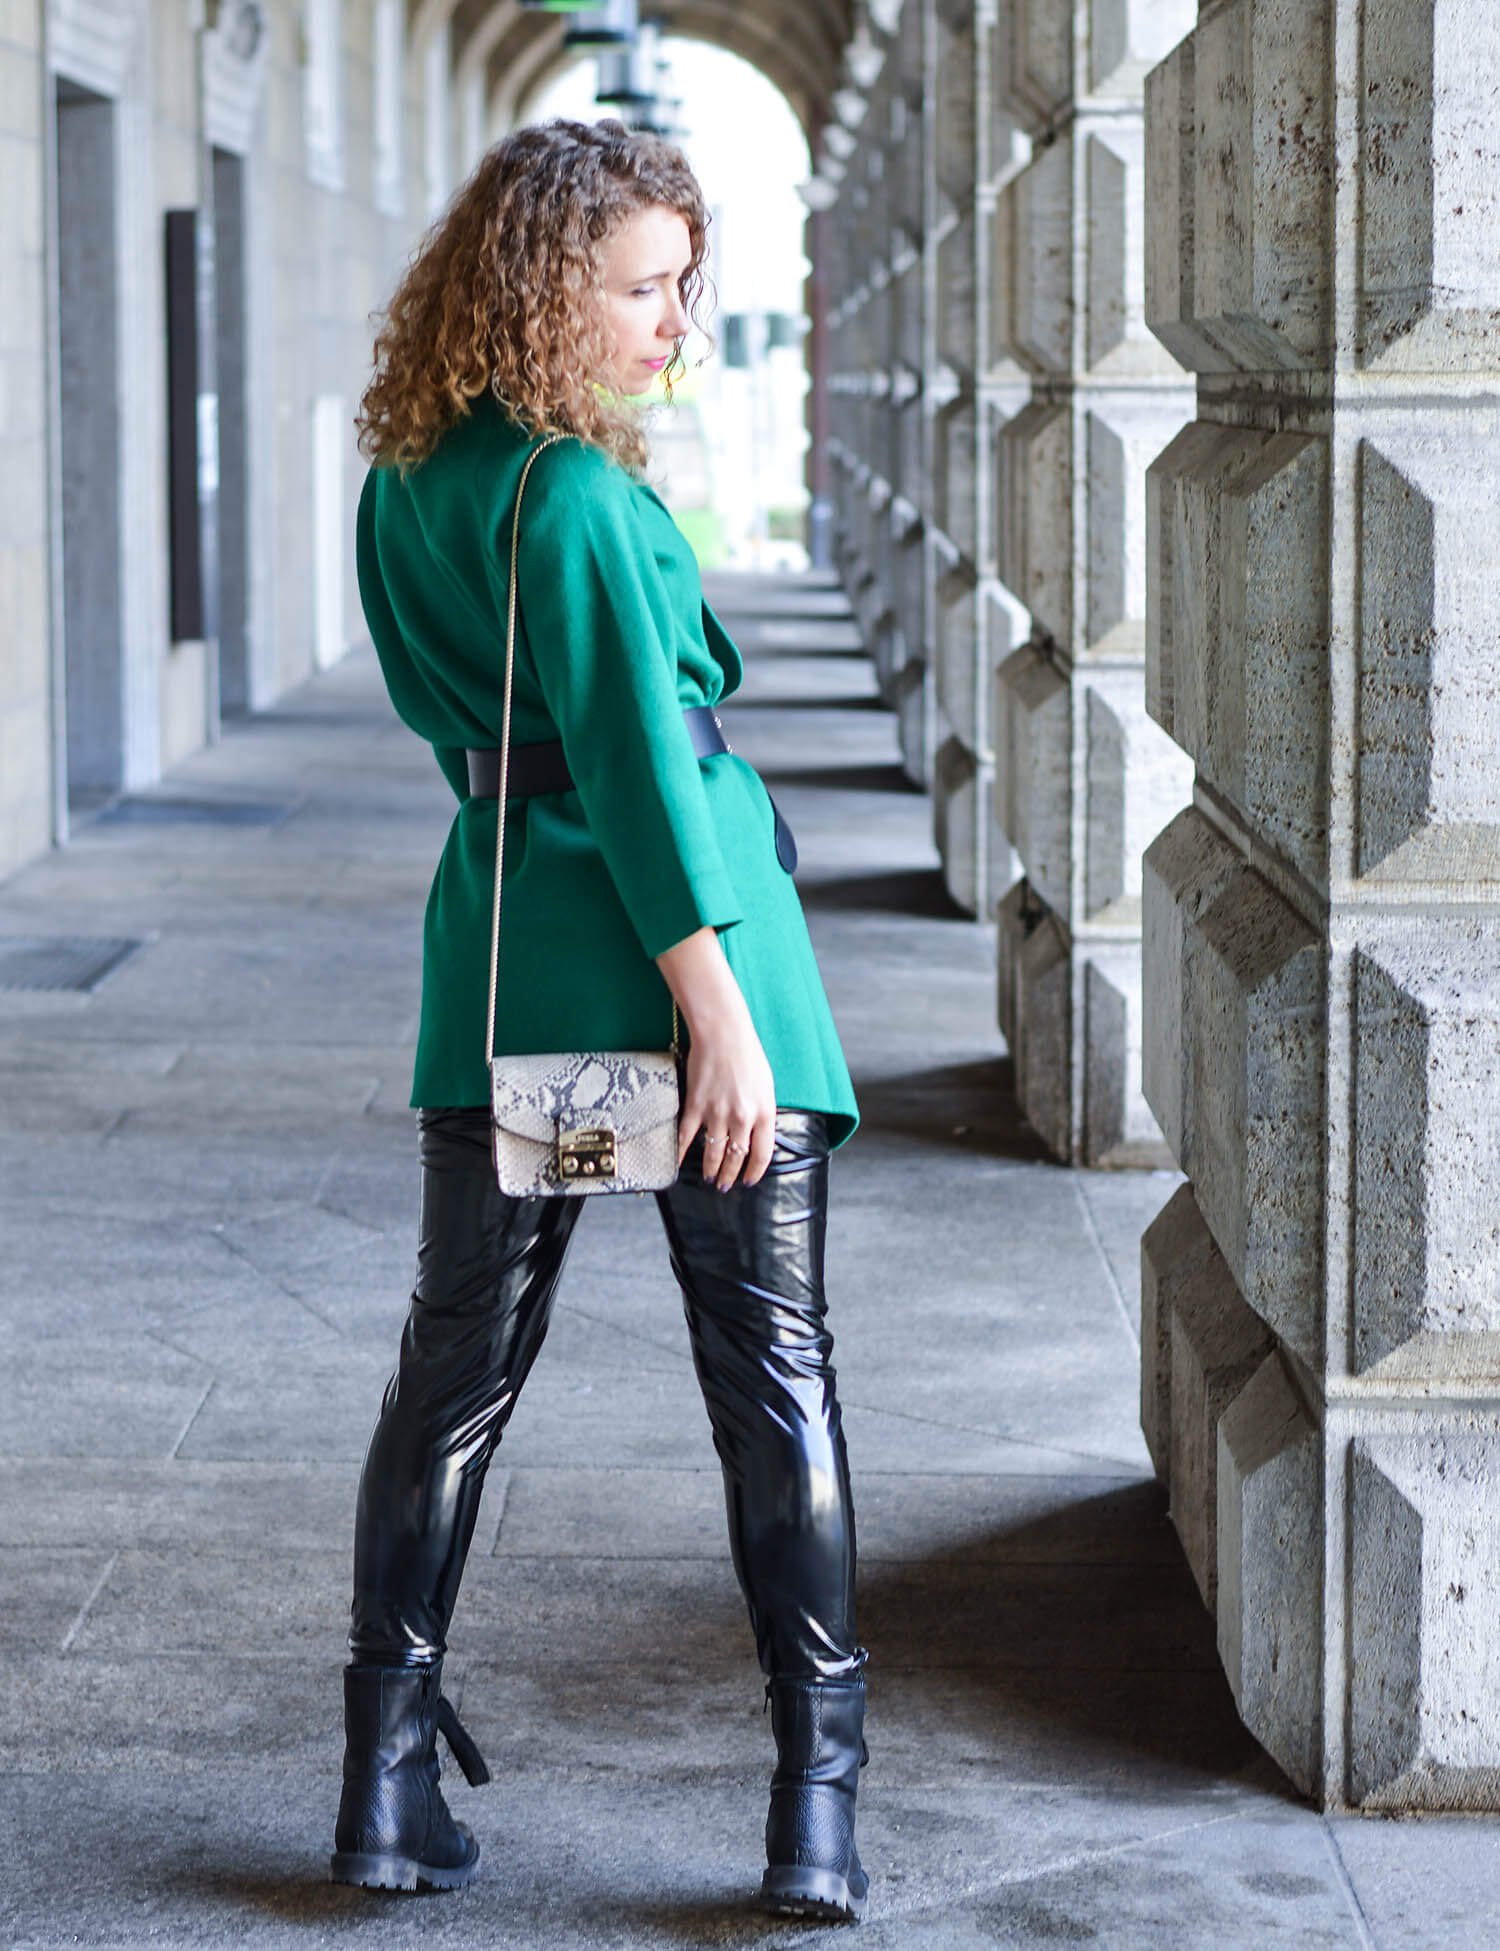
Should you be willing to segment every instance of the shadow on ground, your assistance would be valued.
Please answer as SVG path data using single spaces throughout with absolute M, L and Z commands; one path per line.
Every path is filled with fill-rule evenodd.
M 1015 1094 L 1014 1068 L 1009 1057 L 998 1057 L 884 1078 L 854 1080 L 862 1118 L 862 1139 L 878 1134 L 961 1152 L 1047 1164 L 1052 1158 L 1039 1135 L 1025 1120 Z
M 735 700 L 732 708 L 736 717 L 749 711 L 802 713 L 833 712 L 869 712 L 888 713 L 889 708 L 877 692 L 863 692 L 852 695 L 781 696 L 761 695 Z
M 899 763 L 882 764 L 829 765 L 785 768 L 763 765 L 757 768 L 761 777 L 769 787 L 797 787 L 834 792 L 888 792 L 920 797 L 920 788 L 914 785 Z
M 1080 1500 L 1041 1519 L 994 1531 L 912 1561 L 865 1563 L 860 1578 L 860 1635 L 872 1648 L 870 1683 L 875 1722 L 884 1691 L 899 1703 L 902 1748 L 930 1743 L 934 1751 L 997 1762 L 1018 1751 L 1045 1753 L 1081 1778 L 1138 1767 L 1148 1779 L 1163 1769 L 1218 1779 L 1255 1767 L 1260 1785 L 1294 1803 L 1298 1798 L 1241 1724 L 1217 1655 L 1213 1622 L 1199 1600 L 1170 1528 L 1165 1492 L 1155 1483 L 1129 1483 Z
M 926 919 L 963 920 L 967 918 L 948 893 L 937 869 L 911 869 L 798 879 L 798 891 L 805 910 L 816 911 L 883 913 Z

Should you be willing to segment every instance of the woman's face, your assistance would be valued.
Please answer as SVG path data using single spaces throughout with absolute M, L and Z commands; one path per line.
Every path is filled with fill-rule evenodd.
M 667 206 L 653 205 L 631 214 L 603 241 L 601 262 L 607 321 L 613 342 L 609 370 L 600 377 L 603 383 L 625 396 L 646 393 L 671 356 L 675 343 L 686 335 L 690 324 L 678 286 L 693 257 L 687 220 Z

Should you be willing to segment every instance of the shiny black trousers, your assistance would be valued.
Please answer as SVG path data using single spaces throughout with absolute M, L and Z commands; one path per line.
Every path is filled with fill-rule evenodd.
M 827 1124 L 819 1114 L 781 1110 L 772 1164 L 759 1184 L 722 1193 L 702 1176 L 700 1137 L 673 1187 L 656 1194 L 724 1479 L 733 1563 L 748 1606 L 762 1671 L 777 1678 L 847 1678 L 859 1671 L 854 1611 L 855 1530 L 824 1294 L 823 1262 L 828 1170 Z M 419 1665 L 442 1658 L 487 1468 L 544 1339 L 571 1235 L 589 1200 L 569 1197 L 510 1198 L 494 1183 L 487 1109 L 426 1110 L 418 1114 L 422 1175 L 417 1278 L 401 1350 L 364 1463 L 357 1505 L 350 1649 L 356 1663 Z

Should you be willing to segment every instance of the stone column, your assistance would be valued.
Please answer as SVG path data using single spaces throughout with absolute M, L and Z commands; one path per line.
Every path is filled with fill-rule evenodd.
M 995 666 L 1019 638 L 1019 609 L 999 582 L 994 509 L 997 436 L 1026 398 L 1026 380 L 995 331 L 996 206 L 1001 185 L 1018 164 L 1016 131 L 996 93 L 997 18 L 994 4 L 939 0 L 928 16 L 931 144 L 927 259 L 931 278 L 931 323 L 925 395 L 931 493 L 929 531 L 930 635 L 935 697 L 933 779 L 935 834 L 948 891 L 958 905 L 987 920 L 1016 876 L 1012 852 L 996 825 L 991 711 Z
M 835 557 L 878 672 L 883 694 L 897 715 L 904 770 L 918 786 L 931 783 L 934 742 L 934 675 L 928 652 L 928 516 L 923 350 L 930 306 L 926 276 L 928 134 L 923 108 L 928 52 L 923 13 L 933 0 L 900 0 L 881 10 L 891 35 L 882 41 L 886 58 L 869 92 L 869 107 L 839 174 L 838 196 L 824 229 L 833 246 L 828 286 L 835 513 Z
M 1026 1115 L 1060 1157 L 1095 1166 L 1166 1162 L 1159 1134 L 1141 1094 L 1141 854 L 1148 840 L 1187 796 L 1192 769 L 1145 716 L 1143 676 L 1146 567 L 1145 472 L 1149 461 L 1192 410 L 1192 392 L 1167 348 L 1153 340 L 1143 319 L 1143 74 L 1193 23 L 1192 0 L 1004 0 L 994 63 L 1008 106 L 1031 139 L 1031 159 L 1007 186 L 992 221 L 1001 264 L 1010 350 L 1030 378 L 1029 396 L 1001 435 L 995 538 L 998 574 L 1031 616 L 1030 638 L 1001 664 L 995 691 L 993 742 L 997 814 L 1025 875 L 999 905 L 999 1010 Z
M 1151 713 L 1197 765 L 1193 802 L 1150 846 L 1145 875 L 1146 1092 L 1188 1178 L 1143 1241 L 1143 1422 L 1245 1722 L 1300 1788 L 1331 1808 L 1500 1808 L 1500 847 L 1500 562 L 1495 545 L 1500 479 L 1500 11 L 1481 0 L 1205 0 L 1196 29 L 1147 81 L 1148 318 L 1164 345 L 1198 373 L 1198 419 L 1162 452 L 1150 473 L 1148 680 Z

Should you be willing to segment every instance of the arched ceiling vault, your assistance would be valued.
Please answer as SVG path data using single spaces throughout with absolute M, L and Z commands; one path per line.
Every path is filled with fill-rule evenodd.
M 663 30 L 720 45 L 757 66 L 787 97 L 811 144 L 826 117 L 828 98 L 840 82 L 843 50 L 853 31 L 853 0 L 656 0 L 649 10 L 663 22 Z M 485 99 L 497 105 L 505 121 L 560 62 L 566 17 L 520 6 L 517 0 L 407 0 L 411 43 L 417 49 L 446 20 L 451 22 L 452 56 L 459 77 L 485 73 Z
M 688 0 L 671 11 L 666 30 L 723 47 L 759 68 L 785 95 L 811 143 L 826 114 L 827 96 L 837 83 L 843 42 L 831 47 L 806 14 L 773 22 L 769 6 L 757 9 L 733 0 Z M 515 26 L 500 29 L 486 55 L 486 99 L 498 107 L 497 121 L 508 123 L 530 95 L 570 58 L 562 50 L 563 29 L 554 17 L 550 32 L 538 33 L 531 23 L 538 17 L 529 11 Z M 454 50 L 461 70 L 472 66 L 468 51 Z M 494 32 L 485 22 L 475 31 L 484 39 Z M 462 6 L 478 9 L 484 0 L 459 0 Z

